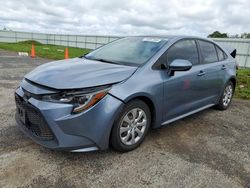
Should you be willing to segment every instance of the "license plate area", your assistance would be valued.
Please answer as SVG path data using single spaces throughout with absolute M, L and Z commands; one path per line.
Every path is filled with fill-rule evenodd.
M 23 124 L 26 124 L 26 113 L 25 109 L 18 105 L 17 108 L 17 113 L 19 118 Z

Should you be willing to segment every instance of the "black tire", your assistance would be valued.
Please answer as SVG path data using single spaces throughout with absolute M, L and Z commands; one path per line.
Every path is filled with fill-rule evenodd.
M 219 110 L 226 110 L 230 105 L 233 97 L 234 91 L 235 86 L 234 85 L 232 81 L 228 81 L 226 85 L 224 87 L 223 92 L 220 97 L 219 102 L 215 107 Z M 230 100 L 226 105 L 223 100 L 225 96 L 225 90 L 228 88 L 226 87 L 231 87 L 232 89 L 232 94 Z
M 123 152 L 127 152 L 133 150 L 139 146 L 141 144 L 145 137 L 149 129 L 151 122 L 151 115 L 150 110 L 147 104 L 140 100 L 136 99 L 132 101 L 131 101 L 126 104 L 121 112 L 116 119 L 113 126 L 110 139 L 110 143 L 113 148 L 117 151 Z M 139 116 L 139 112 L 141 112 L 140 110 L 144 111 L 143 119 L 144 117 L 146 120 L 144 131 L 141 137 L 139 139 L 139 134 L 137 134 L 134 130 L 134 135 L 136 135 L 139 140 L 135 143 L 131 145 L 128 145 L 124 144 L 122 140 L 121 141 L 120 130 L 121 124 L 124 123 L 124 117 L 129 115 L 132 109 L 137 109 L 139 110 L 137 115 Z M 125 132 L 125 136 L 131 134 L 126 131 Z M 128 126 L 129 127 L 130 127 L 129 123 Z M 145 117 L 146 115 L 146 119 Z

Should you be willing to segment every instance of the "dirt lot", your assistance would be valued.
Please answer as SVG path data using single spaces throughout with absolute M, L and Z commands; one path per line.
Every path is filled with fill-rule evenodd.
M 19 131 L 15 124 L 14 117 L 15 109 L 13 93 L 23 75 L 38 65 L 49 60 L 43 59 L 32 59 L 28 57 L 16 57 L 16 53 L 11 53 L 0 50 L 0 167 L 0 187 L 105 187 L 144 187 L 148 186 L 153 187 L 250 187 L 250 101 L 238 100 L 234 99 L 232 105 L 229 110 L 223 112 L 212 109 L 207 110 L 171 124 L 171 125 L 150 132 L 145 141 L 139 148 L 134 151 L 123 154 L 115 152 L 111 150 L 88 153 L 73 153 L 53 151 L 42 147 L 36 144 Z

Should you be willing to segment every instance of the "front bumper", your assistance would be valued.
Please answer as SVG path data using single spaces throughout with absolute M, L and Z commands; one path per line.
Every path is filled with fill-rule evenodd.
M 102 150 L 109 148 L 109 138 L 113 123 L 117 115 L 123 107 L 123 103 L 117 99 L 108 94 L 94 106 L 84 112 L 77 114 L 71 114 L 72 110 L 72 105 L 68 104 L 54 103 L 41 101 L 31 97 L 27 100 L 24 100 L 24 92 L 20 86 L 16 91 L 15 95 L 20 99 L 24 106 L 28 105 L 33 110 L 36 115 L 31 118 L 40 123 L 35 123 L 35 129 L 31 122 L 35 121 L 29 119 L 24 122 L 17 111 L 16 115 L 16 122 L 24 133 L 37 143 L 48 148 L 61 150 L 78 151 L 86 151 L 98 149 Z

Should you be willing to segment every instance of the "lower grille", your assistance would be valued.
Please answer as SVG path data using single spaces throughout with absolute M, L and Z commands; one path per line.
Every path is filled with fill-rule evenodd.
M 15 99 L 17 107 L 17 118 L 22 122 L 24 126 L 36 136 L 42 139 L 50 140 L 54 139 L 54 136 L 52 132 L 48 126 L 46 122 L 39 111 L 34 107 L 28 103 L 24 101 L 21 97 L 16 94 L 15 97 Z

